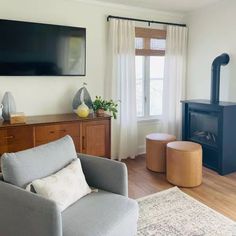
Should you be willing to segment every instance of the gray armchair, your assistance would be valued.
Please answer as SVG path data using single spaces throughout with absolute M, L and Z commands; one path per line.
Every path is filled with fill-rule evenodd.
M 132 200 L 127 197 L 128 192 L 127 185 L 127 170 L 125 164 L 101 158 L 78 154 L 87 181 L 89 185 L 99 189 L 99 192 L 94 192 L 84 197 L 73 204 L 61 213 L 57 207 L 56 203 L 38 195 L 24 190 L 25 186 L 33 180 L 47 176 L 59 170 L 76 158 L 73 142 L 68 135 L 60 140 L 28 150 L 12 154 L 4 154 L 2 158 L 2 163 L 3 177 L 0 181 L 0 235 L 7 236 L 111 236 L 134 236 L 137 230 L 138 208 L 136 201 Z

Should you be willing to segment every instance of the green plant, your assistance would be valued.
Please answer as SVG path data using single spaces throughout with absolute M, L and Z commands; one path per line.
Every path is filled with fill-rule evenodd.
M 96 98 L 93 102 L 93 108 L 95 112 L 99 110 L 100 109 L 104 110 L 105 111 L 109 111 L 112 115 L 114 118 L 115 119 L 117 118 L 117 114 L 118 110 L 117 111 L 118 103 L 114 102 L 112 99 L 108 101 L 109 100 L 105 100 L 100 97 L 102 96 L 96 96 Z

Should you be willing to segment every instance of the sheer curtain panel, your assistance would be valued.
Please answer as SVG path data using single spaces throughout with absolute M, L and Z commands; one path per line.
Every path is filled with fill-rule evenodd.
M 110 99 L 111 98 L 116 101 L 120 101 L 119 106 L 119 110 L 117 120 L 112 120 L 112 158 L 121 160 L 129 157 L 134 158 L 137 153 L 137 127 L 136 104 L 136 89 L 135 66 L 135 24 L 131 21 L 116 19 L 110 19 L 109 24 L 109 29 L 108 60 L 107 67 L 108 71 L 105 84 L 105 92 L 106 98 Z
M 163 120 L 164 128 L 165 132 L 176 135 L 179 140 L 181 137 L 181 128 L 182 120 L 181 105 L 180 101 L 185 98 L 186 71 L 186 65 L 187 43 L 187 27 L 171 26 L 167 26 L 166 50 L 165 59 L 165 67 L 163 96 L 164 104 L 163 114 L 164 112 Z

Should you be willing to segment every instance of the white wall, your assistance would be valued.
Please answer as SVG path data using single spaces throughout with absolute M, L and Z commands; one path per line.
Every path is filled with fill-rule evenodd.
M 126 7 L 119 5 L 103 4 L 98 4 L 89 0 L 78 1 L 72 0 L 0 0 L 0 18 L 5 19 L 11 19 L 46 23 L 67 25 L 78 26 L 87 28 L 87 73 L 86 77 L 0 77 L 0 101 L 5 91 L 11 91 L 16 100 L 17 110 L 25 112 L 26 115 L 55 114 L 70 112 L 72 111 L 71 105 L 74 94 L 82 85 L 84 81 L 88 84 L 88 89 L 93 98 L 97 95 L 103 96 L 104 90 L 104 81 L 106 65 L 106 53 L 107 37 L 106 33 L 107 27 L 106 17 L 111 14 L 112 15 L 124 16 L 155 20 L 179 22 L 183 22 L 183 16 L 162 12 L 147 10 L 140 8 L 130 7 Z M 141 149 L 143 148 L 145 135 L 150 132 L 154 132 L 158 130 L 158 123 L 143 123 L 139 125 L 139 145 Z
M 232 101 L 236 102 L 236 27 L 236 0 L 224 0 L 192 13 L 187 18 L 187 22 L 189 29 L 189 40 L 188 63 L 187 90 L 187 98 L 200 98 L 209 99 L 210 97 L 211 63 L 215 57 L 224 52 L 229 53 L 231 58 L 230 64 L 222 68 L 221 79 L 221 95 L 220 99 L 226 101 Z

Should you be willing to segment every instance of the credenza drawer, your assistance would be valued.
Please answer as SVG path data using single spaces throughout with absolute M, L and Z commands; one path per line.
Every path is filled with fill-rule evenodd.
M 75 138 L 76 140 L 77 136 L 79 141 L 79 123 L 75 124 L 77 123 L 69 124 L 62 124 L 48 125 L 44 125 L 36 126 L 35 129 L 35 144 L 38 145 L 39 145 L 53 141 L 63 137 L 66 135 L 70 135 L 74 140 Z
M 20 127 L 11 127 L 3 129 L 0 129 L 0 154 L 2 154 L 6 152 L 14 152 L 19 151 L 30 148 L 33 146 L 33 128 L 29 126 L 28 127 L 24 126 Z

